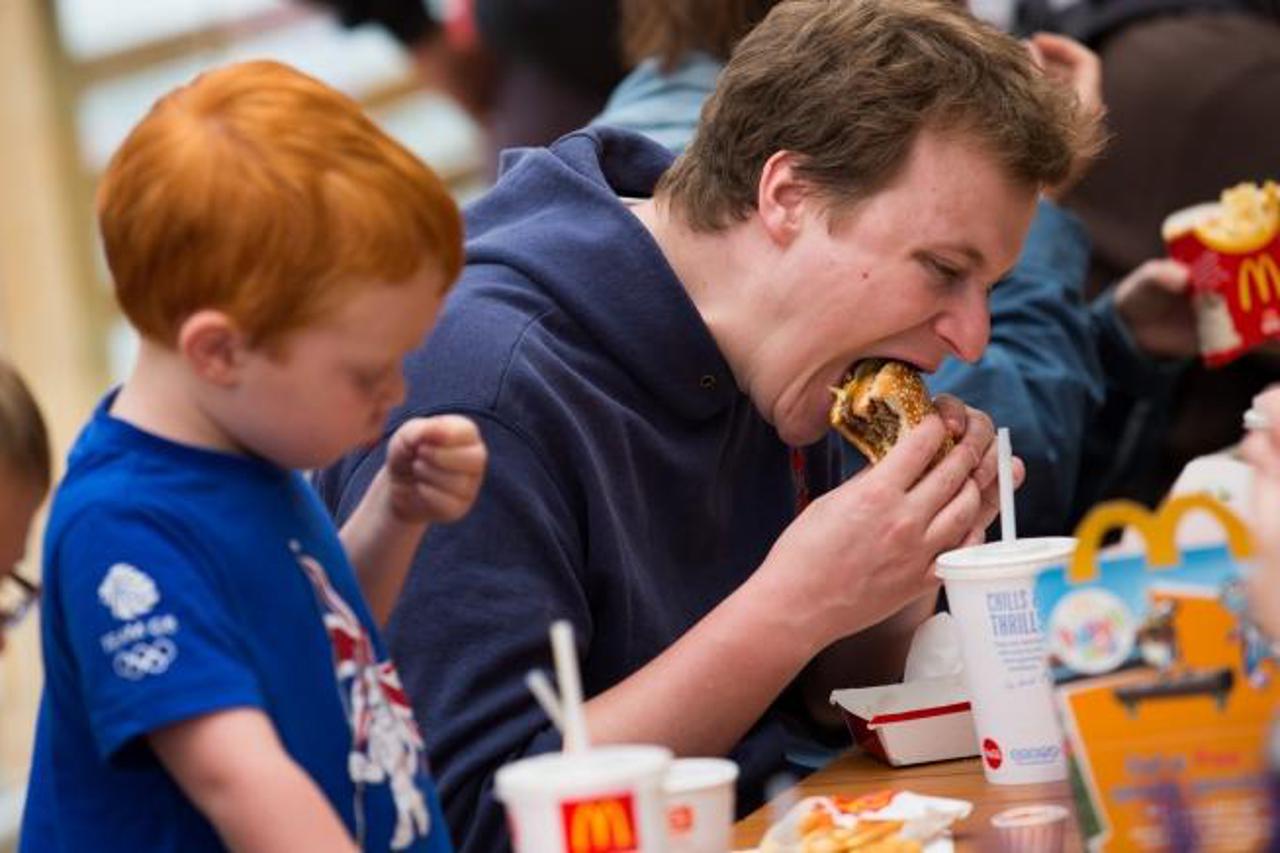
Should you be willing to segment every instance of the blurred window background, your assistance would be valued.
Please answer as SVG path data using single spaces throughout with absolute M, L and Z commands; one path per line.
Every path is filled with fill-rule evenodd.
M 485 150 L 479 129 L 449 100 L 419 88 L 410 59 L 385 30 L 370 26 L 345 31 L 327 12 L 285 0 L 0 0 L 0 352 L 26 376 L 43 408 L 53 433 L 60 474 L 62 457 L 98 397 L 127 370 L 134 347 L 132 335 L 116 313 L 97 245 L 91 202 L 96 181 L 115 148 L 158 96 L 208 67 L 251 58 L 273 58 L 290 63 L 360 100 L 378 122 L 440 173 L 462 201 L 483 188 Z M 0 662 L 0 852 L 13 849 L 26 781 L 40 684 L 38 619 L 32 617 L 14 633 Z M 21 571 L 29 577 L 38 577 L 40 520 Z

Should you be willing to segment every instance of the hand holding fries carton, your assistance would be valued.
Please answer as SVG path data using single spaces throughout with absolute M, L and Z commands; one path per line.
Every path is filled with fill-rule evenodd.
M 1090 850 L 1265 850 L 1271 816 L 1265 743 L 1271 719 L 1280 704 L 1280 672 L 1269 641 L 1248 619 L 1243 598 L 1242 564 L 1252 549 L 1247 528 L 1233 513 L 1205 494 L 1172 496 L 1154 515 L 1133 502 L 1121 501 L 1097 506 L 1078 527 L 1079 546 L 1070 564 L 1045 569 L 1037 579 L 1036 596 L 1049 650 L 1057 710 L 1062 721 L 1081 835 Z M 1174 530 L 1188 511 L 1207 512 L 1224 527 L 1226 543 L 1178 549 Z M 1100 556 L 1098 543 L 1111 528 L 1130 524 L 1143 532 L 1147 553 Z
M 1202 358 L 1210 368 L 1226 364 L 1266 339 L 1280 338 L 1280 187 L 1269 181 L 1262 187 L 1245 182 L 1224 191 L 1220 203 L 1200 204 L 1178 212 L 1165 219 L 1162 231 L 1170 256 L 1189 266 L 1191 291 Z

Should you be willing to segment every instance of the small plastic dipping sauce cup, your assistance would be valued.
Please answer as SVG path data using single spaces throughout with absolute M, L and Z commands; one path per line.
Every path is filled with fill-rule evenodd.
M 515 851 L 519 853 L 572 853 L 597 850 L 633 850 L 642 853 L 657 853 L 668 849 L 664 782 L 673 754 L 664 747 L 641 745 L 600 746 L 576 753 L 550 753 L 523 759 L 500 768 L 495 777 L 495 795 L 505 806 Z
M 1041 569 L 1068 561 L 1075 550 L 1076 540 L 1070 537 L 1033 537 L 954 550 L 938 556 L 935 573 L 944 581 L 951 612 L 959 628 L 966 679 L 986 781 L 997 784 L 1037 783 L 1065 779 L 1067 771 L 1062 749 L 1062 734 L 1055 714 L 1043 632 L 1039 622 L 1034 595 L 1035 577 Z
M 1005 853 L 1061 853 L 1064 846 L 1065 830 L 1070 811 L 1064 807 L 1054 804 L 1037 804 L 1016 807 L 1000 812 L 991 818 L 991 824 L 997 831 L 1001 851 Z
M 664 785 L 667 801 L 668 850 L 672 853 L 724 853 L 732 848 L 732 829 L 734 818 L 735 783 L 740 771 L 735 762 L 721 758 L 683 758 L 675 761 L 669 768 Z

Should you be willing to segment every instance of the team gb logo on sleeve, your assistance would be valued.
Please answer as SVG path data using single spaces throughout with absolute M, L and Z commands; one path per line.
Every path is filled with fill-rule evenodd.
M 118 563 L 111 566 L 98 589 L 98 597 L 117 620 L 128 621 L 144 615 L 151 611 L 159 601 L 160 597 L 155 583 L 148 575 L 135 567 L 126 563 Z

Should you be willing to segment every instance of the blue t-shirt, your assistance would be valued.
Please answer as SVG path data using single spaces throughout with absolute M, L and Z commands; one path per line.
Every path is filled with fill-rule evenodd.
M 46 674 L 21 843 L 23 851 L 146 850 L 198 851 L 223 849 L 214 828 L 160 764 L 144 736 L 165 725 L 233 708 L 257 708 L 269 717 L 289 755 L 311 776 L 365 850 L 450 851 L 448 832 L 426 770 L 421 736 L 331 522 L 307 484 L 296 474 L 262 461 L 175 444 L 109 416 L 110 396 L 98 409 L 71 453 L 68 472 L 55 498 L 46 534 L 42 637 Z

